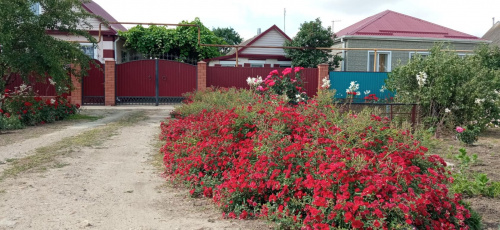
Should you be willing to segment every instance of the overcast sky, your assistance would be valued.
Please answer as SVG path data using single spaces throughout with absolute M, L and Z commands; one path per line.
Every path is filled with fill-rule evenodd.
M 390 10 L 416 17 L 442 26 L 480 37 L 492 26 L 492 18 L 495 17 L 495 21 L 500 21 L 500 0 L 381 0 L 377 1 L 369 0 L 312 0 L 308 1 L 300 0 L 257 0 L 245 1 L 211 0 L 93 0 L 119 21 L 167 23 L 178 23 L 183 20 L 192 21 L 195 17 L 199 17 L 204 25 L 211 29 L 213 27 L 232 27 L 245 39 L 252 38 L 260 27 L 263 31 L 275 24 L 292 37 L 297 33 L 301 23 L 320 18 L 324 27 L 331 26 L 335 19 L 334 30 L 336 32 L 365 18 L 386 10 Z M 285 24 L 284 26 L 284 7 L 286 11 Z M 123 25 L 128 28 L 132 25 Z

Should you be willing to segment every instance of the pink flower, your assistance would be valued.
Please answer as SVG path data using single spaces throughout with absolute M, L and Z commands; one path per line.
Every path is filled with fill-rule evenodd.
M 275 82 L 273 81 L 269 81 L 268 85 L 271 86 L 275 85 Z
M 294 67 L 294 71 L 295 73 L 299 72 L 305 68 L 301 67 Z
M 264 91 L 264 88 L 262 86 L 258 86 L 257 89 L 259 91 Z
M 286 69 L 282 71 L 283 76 L 284 75 L 287 75 L 291 73 L 292 71 L 292 69 L 290 68 L 286 68 Z
M 457 125 L 456 130 L 458 133 L 463 133 L 461 132 L 465 131 L 465 129 L 459 126 L 458 127 Z
M 269 75 L 278 75 L 278 73 L 279 75 L 278 70 L 274 70 L 270 72 Z

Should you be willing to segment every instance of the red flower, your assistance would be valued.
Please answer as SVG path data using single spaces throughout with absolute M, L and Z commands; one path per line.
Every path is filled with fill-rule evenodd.
M 32 103 L 28 102 L 25 102 L 24 105 L 28 107 L 32 106 Z
M 10 117 L 10 113 L 5 113 L 5 115 L 8 119 Z
M 246 219 L 248 215 L 248 212 L 245 210 L 243 210 L 242 213 L 241 213 L 239 218 L 242 219 Z
M 27 112 L 27 110 L 23 110 L 23 114 L 26 114 Z
M 0 114 L 4 113 L 4 112 L 1 108 L 0 110 Z
M 376 221 L 375 219 L 374 223 L 373 223 L 375 227 L 380 227 L 380 224 L 377 219 Z
M 294 71 L 295 73 L 299 72 L 305 68 L 301 67 L 294 67 Z
M 363 224 L 360 220 L 355 220 L 352 222 L 352 226 L 355 228 L 362 228 L 364 226 L 364 222 Z
M 270 86 L 274 86 L 275 84 L 275 82 L 273 81 L 269 81 L 268 85 Z
M 80 104 L 76 104 L 76 108 L 79 109 L 80 108 Z
M 37 96 L 33 98 L 36 100 L 34 101 L 38 102 L 42 101 L 42 98 L 38 96 Z

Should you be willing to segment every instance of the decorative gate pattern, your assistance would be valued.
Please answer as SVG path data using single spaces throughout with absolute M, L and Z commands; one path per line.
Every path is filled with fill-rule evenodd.
M 82 84 L 82 105 L 104 105 L 105 101 L 105 90 L 104 81 L 105 77 L 104 70 L 104 65 L 97 60 L 93 60 L 98 64 L 94 66 L 91 62 L 91 68 L 88 72 L 88 76 L 83 77 Z
M 182 94 L 196 90 L 196 66 L 178 62 L 165 60 L 157 60 L 145 60 L 133 61 L 116 65 L 116 104 L 162 104 L 177 103 L 183 100 Z

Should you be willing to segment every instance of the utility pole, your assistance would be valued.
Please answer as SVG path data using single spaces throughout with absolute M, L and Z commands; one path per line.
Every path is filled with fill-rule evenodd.
M 341 22 L 341 20 L 332 20 L 332 33 L 336 33 L 334 31 L 334 23 L 337 22 Z
M 283 30 L 286 34 L 286 8 L 284 8 L 284 26 Z

